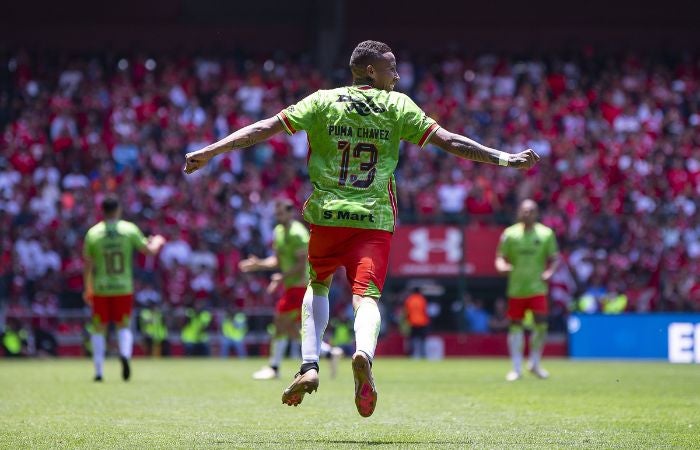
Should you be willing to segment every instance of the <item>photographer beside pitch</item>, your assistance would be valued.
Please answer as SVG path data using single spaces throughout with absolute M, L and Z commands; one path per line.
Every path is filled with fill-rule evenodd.
M 508 308 L 507 315 L 510 320 L 508 336 L 508 346 L 513 368 L 506 376 L 506 381 L 516 381 L 522 377 L 522 367 L 524 340 L 523 319 L 526 311 L 531 310 L 534 316 L 535 324 L 530 337 L 530 353 L 529 370 L 541 380 L 549 377 L 548 372 L 542 368 L 540 363 L 547 333 L 548 298 L 548 282 L 556 270 L 559 262 L 559 254 L 554 230 L 537 222 L 538 210 L 537 204 L 532 199 L 526 199 L 519 205 L 517 223 L 503 231 L 498 248 L 495 265 L 499 273 L 508 275 Z
M 484 146 L 463 136 L 448 132 L 425 114 L 408 96 L 392 91 L 399 79 L 394 53 L 385 43 L 365 40 L 356 46 L 350 58 L 353 85 L 329 90 L 317 91 L 274 116 L 254 123 L 205 148 L 186 154 L 185 173 L 192 173 L 201 168 L 214 156 L 236 149 L 254 145 L 284 131 L 289 134 L 305 129 L 310 143 L 308 163 L 310 180 L 314 190 L 304 206 L 304 218 L 311 226 L 309 249 L 310 282 L 302 303 L 302 365 L 294 380 L 282 395 L 282 403 L 295 406 L 301 403 L 305 394 L 316 391 L 319 385 L 318 366 L 322 340 L 329 318 L 328 294 L 333 274 L 339 266 L 344 266 L 353 292 L 354 324 L 356 347 L 352 360 L 357 411 L 365 418 L 373 414 L 376 405 L 377 392 L 371 371 L 380 327 L 379 300 L 386 276 L 391 237 L 396 223 L 397 208 L 394 172 L 398 163 L 400 141 L 404 140 L 423 147 L 429 143 L 462 158 L 496 165 L 530 169 L 540 157 L 531 150 L 511 154 Z

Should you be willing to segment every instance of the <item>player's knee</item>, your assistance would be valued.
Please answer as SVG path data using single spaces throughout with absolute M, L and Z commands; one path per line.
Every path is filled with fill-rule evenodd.
M 536 317 L 535 319 L 535 323 L 534 325 L 536 329 L 545 330 L 548 328 L 548 322 L 546 318 L 547 317 L 542 318 L 541 320 Z
M 314 297 L 315 296 L 327 297 L 329 293 L 329 285 L 328 285 L 323 281 L 314 281 L 310 283 Z
M 374 297 L 369 297 L 357 295 L 353 295 L 353 307 L 356 312 L 359 307 L 363 304 L 363 303 L 368 302 L 372 304 L 377 305 L 377 299 L 373 298 Z

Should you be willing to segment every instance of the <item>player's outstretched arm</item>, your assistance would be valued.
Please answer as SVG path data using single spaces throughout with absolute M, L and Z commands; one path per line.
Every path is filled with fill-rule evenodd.
M 277 117 L 274 116 L 269 118 L 261 120 L 236 131 L 228 136 L 199 150 L 192 152 L 186 154 L 186 161 L 184 172 L 190 174 L 204 166 L 209 160 L 215 156 L 235 149 L 248 147 L 268 139 L 278 133 L 284 131 L 284 127 Z
M 533 150 L 529 149 L 516 154 L 512 154 L 487 147 L 464 136 L 450 132 L 440 127 L 431 137 L 429 142 L 443 150 L 462 158 L 480 162 L 513 167 L 521 169 L 528 169 L 534 166 L 540 158 Z
M 253 255 L 239 262 L 239 269 L 243 272 L 252 272 L 266 270 L 272 270 L 276 269 L 279 265 L 278 259 L 276 255 L 272 255 L 263 259 L 260 259 Z

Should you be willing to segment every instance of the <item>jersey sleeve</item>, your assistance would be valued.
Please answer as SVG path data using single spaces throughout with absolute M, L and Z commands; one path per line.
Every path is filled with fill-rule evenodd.
M 300 130 L 309 130 L 312 126 L 316 115 L 318 96 L 318 91 L 306 97 L 297 103 L 286 108 L 276 115 L 284 127 L 286 132 L 291 135 Z
M 301 226 L 295 230 L 290 243 L 295 253 L 301 250 L 307 251 L 309 239 L 309 234 L 305 227 Z
M 94 243 L 93 234 L 88 231 L 85 236 L 83 244 L 83 256 L 94 260 Z
M 130 224 L 129 236 L 132 244 L 136 249 L 140 250 L 146 247 L 148 242 L 147 238 L 144 235 L 140 229 L 134 224 Z
M 550 258 L 558 254 L 559 252 L 555 234 L 553 230 L 550 230 L 549 236 L 547 241 L 547 245 L 546 252 L 548 258 Z
M 427 116 L 424 111 L 413 102 L 407 95 L 401 111 L 403 124 L 401 136 L 402 139 L 422 147 L 427 143 L 432 135 L 436 132 L 439 127 L 435 120 Z
M 497 249 L 497 256 L 503 257 L 508 259 L 509 244 L 510 240 L 508 239 L 508 235 L 507 230 L 503 232 L 500 238 Z

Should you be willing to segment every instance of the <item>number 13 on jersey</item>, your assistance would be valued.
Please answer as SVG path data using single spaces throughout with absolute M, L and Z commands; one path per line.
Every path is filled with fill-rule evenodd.
M 351 143 L 344 141 L 338 141 L 338 150 L 342 152 L 338 185 L 346 186 L 348 182 L 354 187 L 361 188 L 368 188 L 374 180 L 376 173 L 376 167 L 378 155 L 378 151 L 375 145 L 371 143 L 358 143 L 351 149 Z M 361 159 L 359 166 L 359 170 L 366 173 L 364 178 L 354 174 L 349 174 L 349 169 L 351 154 L 353 159 Z

